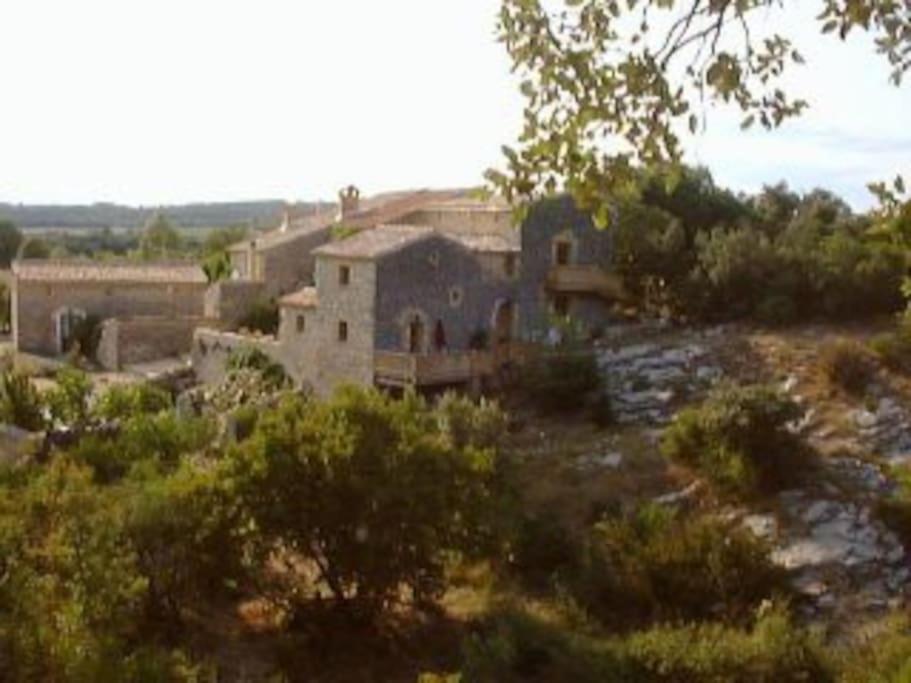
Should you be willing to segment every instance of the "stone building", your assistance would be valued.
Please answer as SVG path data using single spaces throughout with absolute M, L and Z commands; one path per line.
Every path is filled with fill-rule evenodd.
M 276 338 L 248 337 L 247 341 L 283 364 L 295 381 L 324 394 L 343 383 L 426 388 L 449 385 L 478 385 L 521 357 L 528 345 L 547 341 L 556 319 L 571 319 L 592 333 L 610 322 L 613 304 L 624 295 L 618 279 L 611 271 L 612 244 L 610 232 L 596 230 L 587 214 L 578 210 L 568 196 L 537 203 L 518 227 L 510 207 L 498 201 L 475 198 L 465 191 L 395 193 L 361 203 L 358 191 L 348 188 L 340 198 L 341 210 L 326 241 L 298 257 L 313 274 L 306 285 L 279 297 L 280 323 Z M 210 380 L 242 338 L 201 329 L 194 344 L 194 362 Z
M 204 296 L 208 282 L 200 266 L 191 263 L 95 262 L 90 261 L 18 260 L 12 264 L 11 317 L 13 339 L 17 350 L 46 355 L 60 354 L 66 349 L 79 321 L 91 317 L 101 321 L 109 319 L 145 319 L 147 326 L 160 319 L 171 322 L 181 320 L 186 321 L 185 326 L 201 324 L 203 318 Z M 150 337 L 147 355 L 156 356 L 156 345 Z M 164 335 L 161 343 L 171 346 L 165 339 L 168 335 Z

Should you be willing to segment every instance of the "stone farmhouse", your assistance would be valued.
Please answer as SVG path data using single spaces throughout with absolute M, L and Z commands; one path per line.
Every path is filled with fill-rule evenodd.
M 283 365 L 295 380 L 323 395 L 341 383 L 426 388 L 457 384 L 477 386 L 519 357 L 528 343 L 545 341 L 554 317 L 569 317 L 592 330 L 609 322 L 612 303 L 622 296 L 622 288 L 610 270 L 611 234 L 595 229 L 586 213 L 578 211 L 568 197 L 537 204 L 518 228 L 507 205 L 475 199 L 464 191 L 423 192 L 390 196 L 367 207 L 359 207 L 357 190 L 350 188 L 341 195 L 341 211 L 328 226 L 283 227 L 287 251 L 295 250 L 296 275 L 304 285 L 279 297 L 280 325 L 277 337 L 266 339 L 199 329 L 193 348 L 194 365 L 203 381 L 220 377 L 228 353 L 242 345 L 256 345 Z M 269 265 L 273 240 L 259 240 L 239 253 L 234 282 L 279 290 L 269 267 L 285 272 L 286 265 Z
M 154 360 L 189 350 L 194 328 L 203 323 L 203 306 L 207 281 L 201 267 L 190 263 L 154 263 L 33 260 L 19 260 L 12 264 L 11 293 L 11 321 L 14 344 L 18 351 L 47 355 L 59 355 L 67 349 L 79 322 L 91 317 L 102 323 L 101 340 L 98 351 L 101 362 L 115 369 L 124 364 Z

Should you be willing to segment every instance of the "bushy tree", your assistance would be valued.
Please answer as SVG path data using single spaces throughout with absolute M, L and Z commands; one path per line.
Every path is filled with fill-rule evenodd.
M 4 268 L 8 268 L 10 264 L 17 254 L 23 238 L 21 232 L 12 221 L 0 217 L 0 267 Z
M 693 468 L 708 478 L 720 492 L 738 497 L 748 497 L 761 492 L 773 491 L 794 482 L 805 472 L 809 462 L 809 451 L 802 439 L 789 428 L 801 417 L 803 411 L 794 401 L 773 387 L 762 385 L 747 386 L 725 383 L 715 388 L 703 404 L 680 411 L 662 435 L 661 448 L 663 454 L 673 460 Z
M 141 256 L 146 259 L 165 258 L 171 257 L 179 253 L 181 248 L 181 236 L 164 214 L 157 212 L 144 227 L 139 246 Z
M 44 410 L 45 402 L 29 376 L 13 369 L 9 369 L 0 374 L 0 421 L 31 431 L 41 431 L 46 425 Z
M 444 567 L 450 553 L 471 553 L 486 539 L 492 522 L 487 514 L 495 472 L 495 454 L 492 448 L 457 447 L 452 438 L 440 429 L 441 420 L 423 401 L 412 395 L 396 401 L 374 390 L 346 388 L 324 403 L 289 396 L 276 408 L 261 415 L 253 434 L 230 453 L 230 476 L 268 551 L 285 553 L 311 564 L 318 581 L 309 585 L 301 575 L 293 592 L 303 596 L 326 592 L 335 604 L 353 605 L 369 615 L 406 597 L 419 604 L 438 595 L 443 587 Z

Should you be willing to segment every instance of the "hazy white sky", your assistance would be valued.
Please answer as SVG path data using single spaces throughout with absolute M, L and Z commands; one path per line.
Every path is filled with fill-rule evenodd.
M 503 50 L 493 39 L 496 0 L 0 0 L 0 94 L 0 201 L 63 203 L 105 201 L 148 204 L 263 198 L 332 198 L 337 188 L 354 181 L 367 193 L 398 188 L 477 184 L 485 168 L 498 162 L 500 145 L 515 138 L 522 106 Z M 868 204 L 865 182 L 911 171 L 911 82 L 901 90 L 888 86 L 886 65 L 872 55 L 866 40 L 851 41 L 846 48 L 820 36 L 810 21 L 818 5 L 811 1 L 772 22 L 794 30 L 809 63 L 792 81 L 814 107 L 801 121 L 774 133 L 741 133 L 731 115 L 711 116 L 709 131 L 688 143 L 691 160 L 707 164 L 720 182 L 748 191 L 782 177 L 798 188 L 830 186 L 860 207 Z

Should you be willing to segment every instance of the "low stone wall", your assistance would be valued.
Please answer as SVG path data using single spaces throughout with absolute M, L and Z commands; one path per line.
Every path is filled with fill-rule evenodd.
M 199 381 L 205 384 L 217 384 L 224 379 L 226 372 L 226 365 L 229 357 L 233 351 L 250 347 L 260 350 L 276 362 L 282 365 L 295 382 L 299 382 L 300 378 L 296 376 L 292 365 L 285 356 L 282 345 L 274 337 L 262 335 L 257 336 L 224 331 L 211 328 L 197 328 L 194 334 L 191 357 L 194 371 Z
M 207 318 L 217 320 L 225 326 L 235 326 L 256 303 L 266 298 L 265 284 L 259 281 L 247 280 L 222 280 L 211 285 L 207 290 L 205 296 L 205 314 Z
M 104 368 L 111 370 L 120 370 L 125 366 L 159 360 L 190 353 L 193 341 L 193 333 L 196 327 L 210 323 L 206 318 L 196 317 L 178 317 L 174 318 L 152 317 L 136 318 L 117 318 L 105 320 L 101 326 L 101 335 L 96 355 L 99 362 Z

